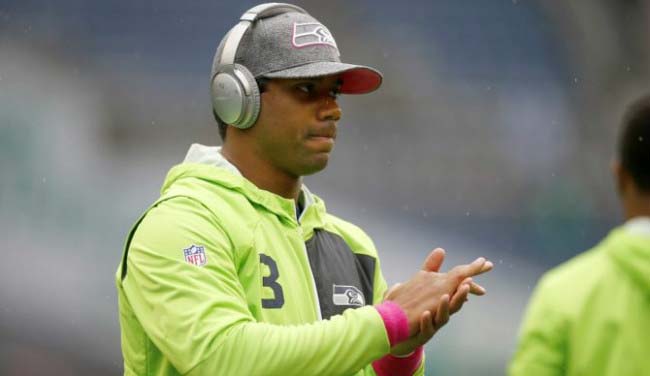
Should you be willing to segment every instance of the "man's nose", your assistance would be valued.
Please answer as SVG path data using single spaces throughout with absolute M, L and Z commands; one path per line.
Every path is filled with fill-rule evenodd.
M 335 99 L 329 97 L 324 99 L 323 100 L 318 110 L 318 116 L 319 120 L 328 121 L 339 121 L 342 115 L 342 111 Z

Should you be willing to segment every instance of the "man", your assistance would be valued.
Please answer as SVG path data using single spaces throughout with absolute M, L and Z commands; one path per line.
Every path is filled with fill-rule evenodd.
M 567 262 L 543 276 L 533 296 L 521 330 L 519 345 L 509 369 L 511 376 L 562 375 L 650 375 L 650 359 L 647 355 L 650 341 L 650 95 L 640 99 L 629 108 L 623 121 L 617 160 L 612 167 L 626 222 L 614 230 L 595 248 Z
M 287 4 L 263 4 L 246 12 L 239 23 L 224 37 L 215 55 L 211 83 L 213 107 L 223 141 L 223 148 L 192 145 L 184 162 L 170 170 L 160 197 L 135 225 L 127 241 L 124 257 L 116 275 L 119 299 L 125 375 L 409 375 L 423 372 L 422 347 L 463 303 L 470 292 L 479 295 L 485 291 L 470 278 L 491 269 L 492 264 L 482 258 L 444 273 L 438 272 L 445 255 L 441 248 L 433 251 L 413 278 L 387 291 L 374 245 L 361 229 L 328 213 L 322 200 L 302 185 L 302 177 L 323 170 L 329 161 L 341 112 L 336 100 L 339 93 L 361 94 L 377 89 L 382 75 L 372 68 L 340 63 L 337 45 L 327 28 L 300 8 Z

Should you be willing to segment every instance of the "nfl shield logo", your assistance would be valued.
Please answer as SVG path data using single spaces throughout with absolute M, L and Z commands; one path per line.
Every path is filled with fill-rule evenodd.
M 185 259 L 185 261 L 196 266 L 203 266 L 206 264 L 207 260 L 204 248 L 203 246 L 192 245 L 192 246 L 183 250 Z

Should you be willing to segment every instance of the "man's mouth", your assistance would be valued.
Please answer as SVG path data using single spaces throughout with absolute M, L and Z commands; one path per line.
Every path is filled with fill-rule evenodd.
M 328 127 L 321 129 L 317 131 L 311 132 L 308 135 L 308 137 L 313 138 L 331 139 L 334 140 L 336 139 L 336 128 L 337 127 L 333 126 L 332 127 Z

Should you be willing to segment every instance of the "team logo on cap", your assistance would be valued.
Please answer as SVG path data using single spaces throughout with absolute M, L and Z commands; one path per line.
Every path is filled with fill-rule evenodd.
M 338 49 L 337 45 L 330 31 L 323 25 L 319 23 L 294 23 L 292 43 L 295 48 L 300 48 L 312 45 L 328 45 Z
M 205 248 L 202 246 L 192 245 L 190 248 L 183 249 L 185 261 L 190 264 L 197 266 L 203 266 L 206 264 L 207 260 L 205 252 Z

